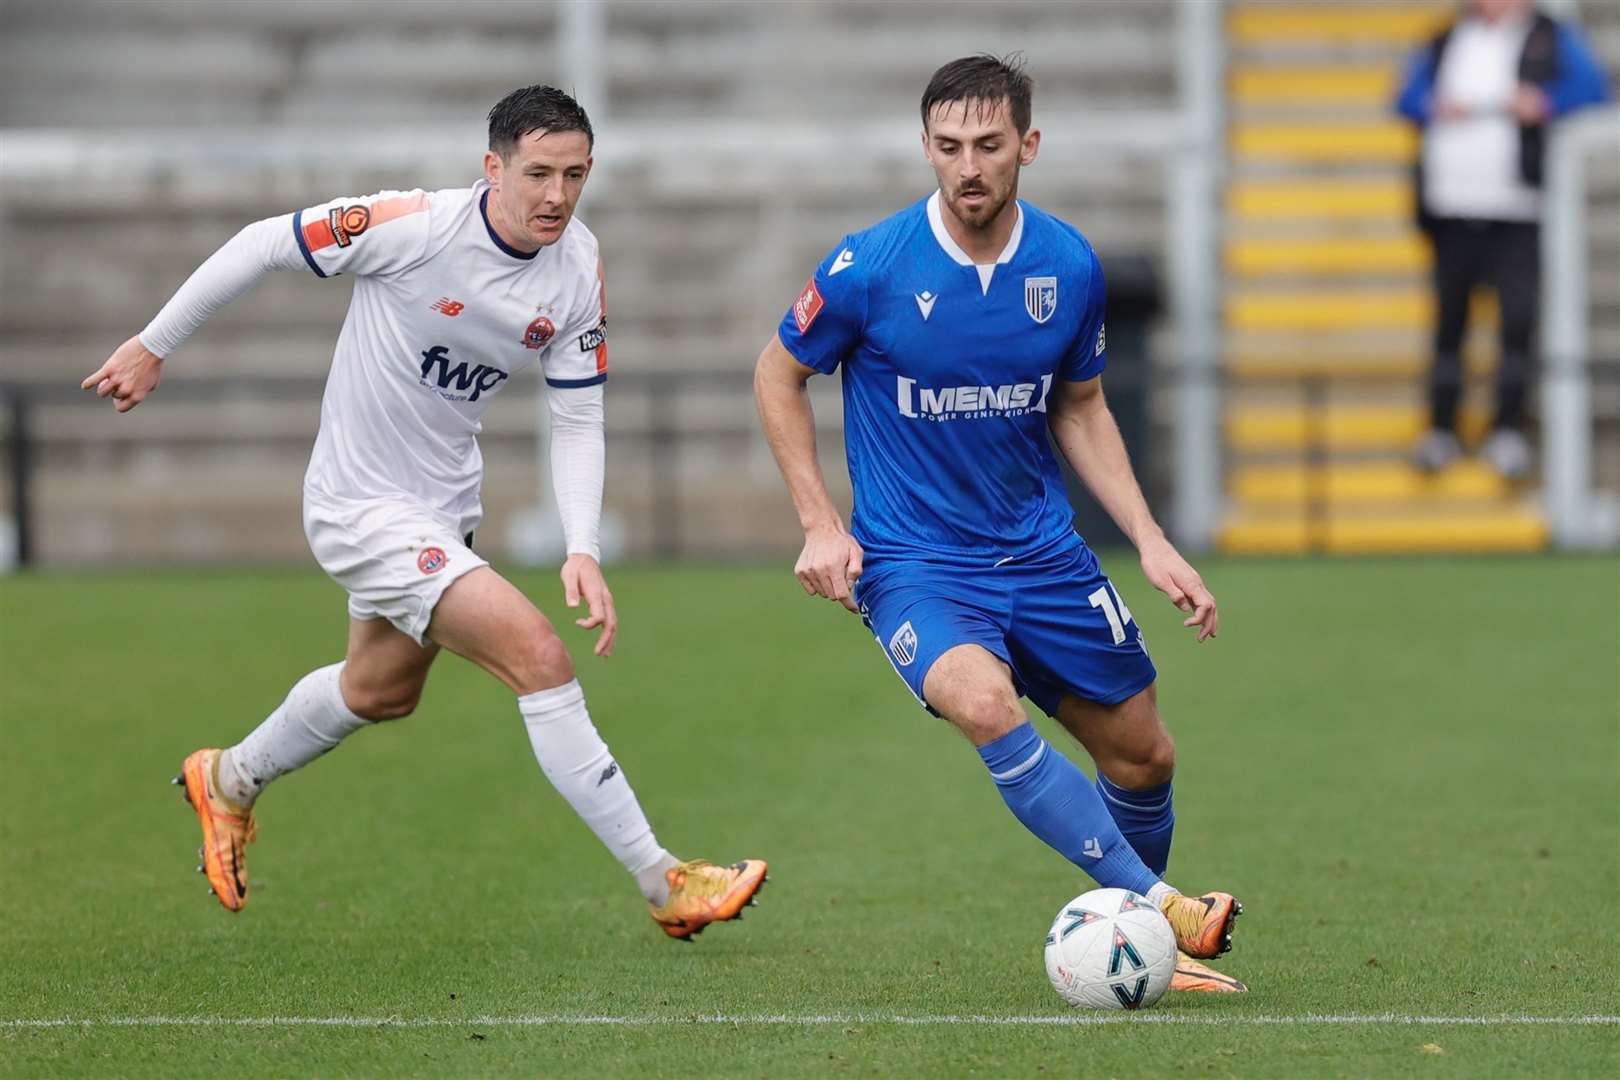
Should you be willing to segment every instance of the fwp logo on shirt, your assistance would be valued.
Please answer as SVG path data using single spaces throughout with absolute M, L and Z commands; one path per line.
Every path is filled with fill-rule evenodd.
M 897 406 L 902 416 L 936 421 L 1022 415 L 1031 412 L 1044 412 L 1053 375 L 1042 375 L 1040 383 L 1019 383 L 994 386 L 974 385 L 938 387 L 918 387 L 915 379 L 897 376 Z
M 481 363 L 469 368 L 465 361 L 456 362 L 452 367 L 448 346 L 436 345 L 422 353 L 421 384 L 425 386 L 435 385 L 441 396 L 447 400 L 477 402 L 482 394 L 490 392 L 509 377 L 507 372 Z

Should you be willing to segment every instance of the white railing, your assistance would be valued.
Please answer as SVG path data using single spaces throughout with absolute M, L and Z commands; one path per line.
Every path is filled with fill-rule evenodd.
M 1596 154 L 1620 152 L 1620 105 L 1580 113 L 1554 128 L 1547 159 L 1542 247 L 1541 412 L 1543 443 L 1542 463 L 1545 506 L 1555 545 L 1568 549 L 1611 547 L 1620 541 L 1620 504 L 1596 492 L 1593 485 L 1593 427 L 1588 264 L 1587 165 Z

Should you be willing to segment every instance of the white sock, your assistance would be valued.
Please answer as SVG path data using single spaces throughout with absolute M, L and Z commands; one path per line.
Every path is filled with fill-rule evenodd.
M 222 753 L 218 769 L 220 788 L 228 800 L 250 807 L 266 785 L 275 778 L 309 763 L 338 744 L 345 736 L 371 723 L 350 711 L 343 699 L 339 684 L 343 663 L 337 663 L 306 674 L 292 689 L 281 705 L 243 740 Z
M 519 697 L 518 703 L 535 755 L 546 777 L 631 875 L 651 904 L 662 905 L 667 899 L 667 885 L 663 872 L 677 861 L 659 845 L 633 791 L 590 719 L 580 685 L 573 679 L 568 684 Z
M 1156 910 L 1162 910 L 1165 900 L 1172 895 L 1180 895 L 1180 891 L 1162 881 L 1161 881 L 1149 889 L 1146 899 L 1152 903 Z

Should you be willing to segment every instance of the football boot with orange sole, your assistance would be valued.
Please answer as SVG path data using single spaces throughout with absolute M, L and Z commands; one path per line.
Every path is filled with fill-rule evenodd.
M 1170 991 L 1195 992 L 1240 993 L 1247 992 L 1247 986 L 1239 980 L 1221 973 L 1178 950 L 1177 963 L 1169 987 Z
M 689 941 L 713 922 L 741 919 L 742 908 L 756 903 L 755 896 L 767 880 L 767 863 L 761 860 L 744 860 L 724 867 L 699 858 L 678 864 L 665 872 L 670 891 L 665 904 L 650 907 L 652 917 L 669 936 Z
M 247 899 L 248 879 L 245 863 L 245 846 L 256 839 L 256 826 L 250 810 L 232 803 L 220 791 L 217 772 L 221 750 L 212 748 L 199 750 L 186 757 L 181 773 L 171 782 L 183 786 L 183 796 L 197 814 L 204 842 L 198 853 L 204 862 L 196 869 L 206 875 L 213 893 L 226 909 L 236 913 L 244 907 Z
M 1182 952 L 1195 959 L 1213 959 L 1231 950 L 1233 923 L 1242 912 L 1242 905 L 1232 895 L 1221 892 L 1210 892 L 1195 898 L 1173 893 L 1164 899 L 1160 909 L 1169 922 Z

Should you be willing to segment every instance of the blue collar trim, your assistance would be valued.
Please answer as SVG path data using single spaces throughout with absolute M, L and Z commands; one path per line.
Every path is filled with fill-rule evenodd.
M 497 248 L 511 257 L 526 261 L 534 259 L 540 250 L 525 252 L 514 248 L 501 239 L 491 224 L 487 210 L 489 192 L 487 188 L 482 194 L 480 200 L 480 212 L 490 238 Z

